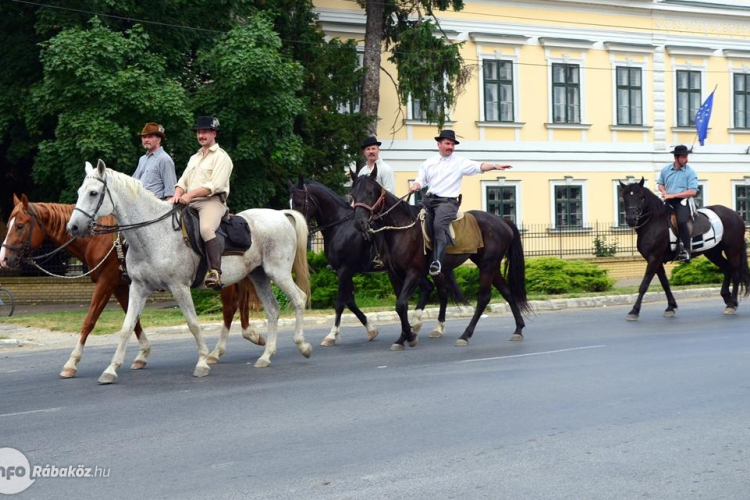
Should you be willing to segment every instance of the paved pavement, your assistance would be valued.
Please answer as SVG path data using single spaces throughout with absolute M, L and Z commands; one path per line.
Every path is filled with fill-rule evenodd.
M 638 294 L 624 294 L 573 298 L 566 298 L 530 301 L 534 313 L 574 308 L 592 308 L 630 305 L 635 302 Z M 43 335 L 30 336 L 28 331 L 16 325 L 0 323 L 0 347 L 16 347 L 36 343 L 31 338 L 48 340 L 50 336 L 46 330 Z M 720 287 L 679 290 L 672 290 L 678 303 L 684 299 L 709 298 L 717 301 L 717 305 L 721 304 Z M 333 324 L 334 315 L 318 315 L 306 314 L 305 319 L 305 329 L 326 327 Z M 392 310 L 367 313 L 368 317 L 377 324 L 395 323 L 399 321 L 397 314 Z M 468 318 L 473 316 L 474 306 L 448 306 L 446 319 Z M 150 337 L 155 334 L 189 334 L 186 325 L 164 327 L 151 327 L 147 330 Z M 485 316 L 499 316 L 512 314 L 506 302 L 495 302 L 488 306 Z M 658 291 L 647 292 L 642 303 L 661 302 L 666 309 L 666 299 L 662 290 L 658 287 Z M 27 306 L 37 311 L 41 308 L 52 310 L 56 309 L 68 311 L 76 307 L 86 310 L 88 305 L 66 304 L 50 306 L 46 305 Z M 425 309 L 422 321 L 436 320 L 439 312 L 437 306 Z M 342 317 L 342 326 L 351 326 L 360 325 L 357 319 L 352 313 L 345 313 Z M 222 327 L 220 323 L 202 325 L 206 333 L 218 333 Z M 279 328 L 292 328 L 295 321 L 293 317 L 280 318 Z M 266 328 L 266 320 L 252 320 L 250 326 L 261 330 Z M 114 341 L 114 335 L 96 336 L 101 343 L 108 343 Z M 23 313 L 26 308 L 19 308 L 19 314 Z M 93 335 L 88 341 L 94 340 Z

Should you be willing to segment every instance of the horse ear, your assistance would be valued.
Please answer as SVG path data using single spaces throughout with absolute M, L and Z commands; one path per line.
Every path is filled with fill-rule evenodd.
M 618 180 L 619 184 L 622 189 L 625 189 L 627 185 L 622 182 L 623 181 Z
M 13 197 L 13 206 L 17 206 L 21 201 L 14 192 Z
M 302 175 L 300 174 L 298 174 L 298 188 L 300 189 L 304 189 L 304 180 Z
M 94 169 L 90 162 L 86 161 L 85 164 L 85 168 L 86 174 L 87 176 L 91 174 L 92 173 Z
M 106 166 L 103 160 L 99 159 L 97 165 L 97 169 L 100 176 L 103 176 L 105 173 Z
M 26 194 L 22 194 L 22 196 L 20 202 L 23 206 L 25 210 L 28 209 L 29 203 L 30 203 Z
M 639 184 L 642 188 L 644 185 L 645 179 L 642 175 L 642 177 L 640 181 Z

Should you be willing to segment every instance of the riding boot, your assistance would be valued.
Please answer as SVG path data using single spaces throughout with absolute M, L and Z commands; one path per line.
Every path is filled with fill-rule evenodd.
M 690 238 L 688 237 L 686 238 L 681 236 L 680 247 L 681 247 L 678 255 L 678 259 L 685 262 L 690 262 Z
M 216 238 L 204 242 L 205 249 L 209 264 L 210 269 L 206 274 L 204 281 L 205 287 L 220 291 L 222 287 L 221 278 L 221 249 Z
M 444 257 L 446 248 L 446 243 L 442 241 L 437 241 L 434 246 L 433 255 L 433 261 L 430 266 L 429 271 L 430 275 L 435 276 L 441 273 L 442 267 L 442 261 Z

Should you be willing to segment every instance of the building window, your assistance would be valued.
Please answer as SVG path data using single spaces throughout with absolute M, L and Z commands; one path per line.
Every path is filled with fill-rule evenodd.
M 750 74 L 734 74 L 734 128 L 746 129 L 750 128 Z
M 516 223 L 517 217 L 517 203 L 516 186 L 508 185 L 499 186 L 495 185 L 486 187 L 486 211 Z
M 579 65 L 575 64 L 570 64 L 552 63 L 552 95 L 553 123 L 573 123 L 577 124 L 581 123 Z
M 422 201 L 427 190 L 427 186 L 411 194 L 408 199 L 410 204 L 414 206 L 422 206 Z M 414 183 L 416 179 L 410 179 L 409 182 L 409 186 Z
M 483 60 L 484 90 L 485 121 L 510 122 L 514 122 L 513 89 L 513 67 L 512 62 L 508 61 L 494 60 Z
M 693 198 L 696 210 L 698 208 L 702 208 L 704 205 L 704 185 L 699 183 L 696 196 Z
M 583 185 L 557 185 L 554 187 L 555 207 L 555 227 L 558 229 L 571 228 L 583 228 Z
M 677 70 L 676 75 L 677 109 L 677 127 L 690 127 L 695 125 L 695 116 L 701 104 L 701 73 L 697 71 Z
M 354 86 L 353 95 L 357 96 L 356 98 L 338 105 L 338 112 L 342 114 L 348 114 L 359 113 L 361 108 L 363 83 L 359 82 Z M 358 62 L 357 68 L 360 69 L 363 67 L 363 59 L 364 55 L 363 52 L 358 50 L 357 54 Z
M 746 226 L 750 225 L 750 185 L 746 184 L 737 184 L 735 187 L 735 205 L 737 213 L 741 216 L 744 221 Z
M 641 68 L 625 67 L 616 67 L 617 105 L 617 125 L 643 125 L 642 96 L 642 72 Z

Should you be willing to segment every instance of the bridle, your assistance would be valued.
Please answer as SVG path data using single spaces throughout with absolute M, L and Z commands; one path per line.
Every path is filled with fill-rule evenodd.
M 303 189 L 296 188 L 299 190 L 303 190 L 305 196 L 302 213 L 305 218 L 309 221 L 309 212 L 308 207 L 310 203 L 317 209 L 317 213 L 322 213 L 322 209 L 316 200 L 310 195 L 306 183 Z M 321 226 L 319 225 L 309 230 L 310 234 L 313 234 L 335 226 L 353 217 L 354 213 L 353 211 L 345 216 L 335 221 Z
M 643 203 L 635 206 L 626 207 L 625 211 L 626 221 L 629 215 L 634 218 L 637 224 L 632 229 L 638 229 L 646 225 L 650 221 L 651 217 L 651 212 L 646 213 L 647 217 L 643 222 L 639 223 L 639 222 L 644 215 L 643 208 Z
M 104 178 L 89 176 L 88 177 L 103 183 L 103 188 L 95 208 L 91 214 L 81 209 L 76 205 L 73 211 L 78 211 L 85 215 L 89 220 L 88 226 L 93 234 L 96 226 L 96 214 L 101 207 L 105 199 L 105 195 L 109 196 L 111 202 L 114 208 L 114 202 L 112 198 L 111 193 L 107 185 L 106 174 L 105 172 Z
M 3 243 L 1 246 L 10 250 L 18 254 L 19 259 L 24 260 L 31 252 L 31 242 L 34 232 L 34 222 L 36 222 L 42 231 L 43 235 L 43 239 L 47 237 L 46 230 L 38 214 L 34 209 L 32 204 L 29 204 L 26 213 L 31 216 L 30 219 L 30 227 L 28 235 L 26 239 L 21 246 L 10 245 Z
M 368 220 L 368 232 L 372 234 L 387 230 L 402 230 L 409 229 L 417 223 L 418 218 L 414 220 L 411 224 L 404 226 L 384 226 L 377 229 L 372 229 L 371 224 L 375 221 L 382 219 L 391 211 L 398 206 L 400 202 L 403 202 L 405 198 L 411 195 L 411 192 L 407 192 L 404 196 L 400 197 L 391 207 L 384 211 L 387 190 L 381 186 L 381 194 L 372 206 L 366 204 L 361 202 L 356 202 L 352 204 L 352 208 L 360 207 L 364 208 L 370 212 L 370 216 Z

